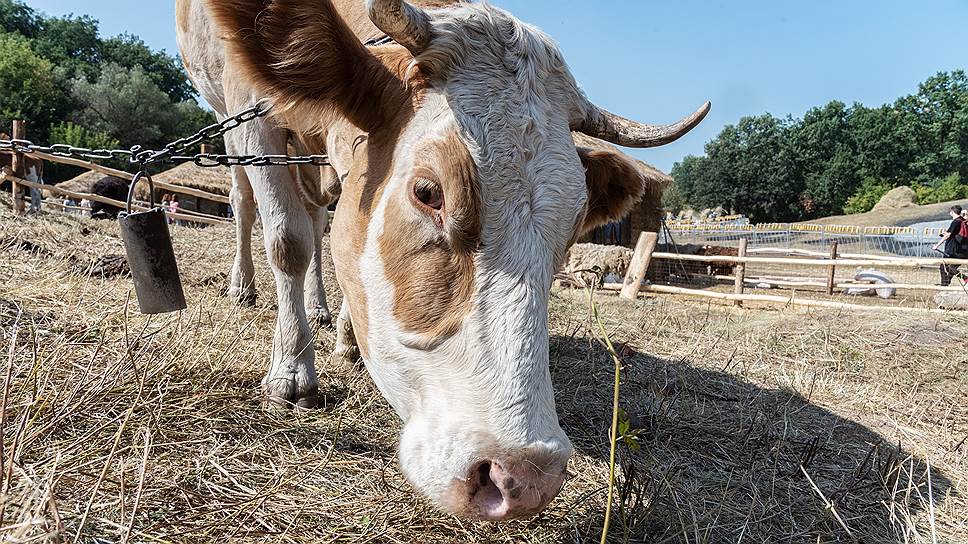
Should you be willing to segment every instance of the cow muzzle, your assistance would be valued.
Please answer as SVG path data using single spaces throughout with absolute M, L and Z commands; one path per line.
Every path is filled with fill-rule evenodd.
M 534 442 L 524 447 L 508 447 L 486 433 L 455 433 L 449 436 L 439 432 L 415 441 L 415 433 L 409 433 L 405 430 L 401 444 L 400 463 L 411 484 L 444 510 L 462 518 L 498 521 L 530 517 L 542 511 L 559 493 L 564 483 L 567 465 L 573 450 L 571 444 L 560 430 L 544 440 Z
M 567 460 L 554 459 L 549 463 L 543 459 L 523 457 L 488 460 L 478 463 L 471 471 L 466 481 L 455 482 L 455 486 L 467 502 L 465 510 L 475 517 L 490 521 L 500 521 L 533 516 L 542 510 L 557 496 L 563 485 Z

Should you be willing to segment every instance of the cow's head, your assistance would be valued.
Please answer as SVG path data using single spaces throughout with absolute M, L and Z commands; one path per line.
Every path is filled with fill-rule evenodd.
M 352 148 L 335 167 L 347 177 L 332 233 L 334 260 L 368 370 L 379 388 L 405 422 L 399 458 L 407 478 L 423 493 L 452 513 L 489 519 L 525 516 L 541 510 L 559 491 L 572 448 L 558 422 L 549 369 L 547 310 L 550 285 L 569 245 L 589 229 L 621 216 L 643 193 L 643 179 L 629 159 L 618 152 L 577 149 L 571 131 L 578 131 L 625 146 L 648 147 L 671 142 L 699 123 L 709 106 L 671 126 L 641 125 L 606 112 L 586 100 L 553 41 L 538 30 L 487 4 L 457 4 L 425 10 L 398 0 L 368 0 L 369 19 L 399 44 L 365 49 L 329 0 L 209 0 L 226 35 L 233 61 L 275 105 L 275 114 L 298 131 L 327 130 L 336 123 L 351 123 L 369 135 L 365 146 L 352 137 L 343 138 Z

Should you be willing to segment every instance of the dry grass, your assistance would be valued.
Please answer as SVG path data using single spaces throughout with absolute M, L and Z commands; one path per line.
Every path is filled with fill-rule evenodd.
M 0 336 L 3 340 L 2 464 L 0 540 L 15 542 L 71 541 L 136 542 L 597 542 L 604 511 L 613 369 L 607 352 L 596 342 L 583 292 L 554 290 L 551 300 L 551 358 L 562 423 L 578 449 L 562 496 L 536 520 L 504 524 L 465 523 L 437 512 L 414 494 L 397 469 L 394 444 L 400 424 L 362 371 L 345 371 L 317 357 L 327 408 L 290 414 L 262 410 L 258 396 L 274 320 L 271 281 L 263 256 L 256 257 L 261 306 L 242 310 L 221 296 L 233 250 L 233 235 L 225 228 L 198 231 L 175 228 L 175 240 L 191 309 L 179 315 L 148 318 L 135 313 L 128 279 L 88 275 L 98 257 L 123 252 L 115 225 L 55 214 L 16 219 L 0 197 Z M 784 310 L 741 310 L 671 298 L 649 299 L 633 304 L 602 296 L 599 311 L 625 365 L 622 404 L 631 422 L 619 450 L 620 472 L 610 542 L 968 542 L 968 357 L 964 349 L 968 323 L 947 318 Z M 333 332 L 321 329 L 317 346 L 323 355 L 333 346 Z

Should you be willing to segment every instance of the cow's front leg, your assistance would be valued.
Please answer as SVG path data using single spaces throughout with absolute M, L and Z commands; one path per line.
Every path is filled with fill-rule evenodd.
M 353 368 L 359 359 L 360 355 L 354 332 L 346 298 L 344 296 L 336 322 L 337 336 L 332 357 L 333 362 L 338 366 L 346 368 Z
M 244 306 L 253 306 L 256 301 L 255 277 L 252 253 L 252 232 L 256 217 L 256 204 L 250 182 L 244 169 L 240 167 L 232 167 L 232 187 L 230 195 L 230 200 L 236 224 L 236 252 L 229 283 L 228 295 Z M 230 139 L 226 138 L 226 144 L 231 153 L 238 153 L 233 145 L 228 144 Z
M 273 339 L 270 368 L 262 383 L 263 391 L 270 403 L 286 407 L 296 406 L 309 408 L 317 405 L 318 381 L 314 366 L 314 337 L 305 312 L 304 284 L 312 255 L 313 234 L 310 220 L 295 194 L 292 200 L 275 201 L 272 206 L 263 206 L 262 211 L 266 249 L 275 278 L 278 300 L 278 319 Z
M 273 338 L 269 370 L 262 382 L 263 393 L 270 404 L 283 407 L 315 407 L 318 399 L 318 381 L 314 366 L 314 338 L 305 311 L 304 284 L 312 256 L 314 237 L 312 223 L 303 203 L 295 181 L 287 169 L 267 167 L 246 167 L 246 173 L 255 192 L 263 227 L 266 252 L 275 279 L 278 304 L 278 318 Z M 285 135 L 277 136 L 267 127 L 250 127 L 252 139 L 261 138 L 260 153 L 281 154 L 285 152 Z M 254 149 L 256 145 L 249 145 L 246 149 Z
M 323 277 L 323 258 L 322 241 L 328 222 L 329 216 L 326 208 L 307 205 L 307 211 L 311 217 L 313 234 L 313 240 L 312 255 L 308 272 L 305 283 L 306 301 L 306 309 L 308 318 L 312 324 L 319 326 L 329 325 L 332 321 L 332 316 L 328 306 Z

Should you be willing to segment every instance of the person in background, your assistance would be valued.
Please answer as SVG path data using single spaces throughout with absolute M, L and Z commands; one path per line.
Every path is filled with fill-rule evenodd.
M 85 217 L 91 217 L 91 201 L 85 198 L 80 201 L 80 207 L 81 209 L 80 213 Z
M 170 212 L 170 204 L 171 196 L 168 194 L 164 194 L 160 203 L 160 207 L 166 214 Z M 174 221 L 168 216 L 168 223 L 170 224 Z
M 951 218 L 951 222 L 948 227 L 942 234 L 942 239 L 931 248 L 936 251 L 941 251 L 946 258 L 958 259 L 964 256 L 963 246 L 963 242 L 968 243 L 968 240 L 963 240 L 962 231 L 962 226 L 965 225 L 965 221 L 962 217 L 963 210 L 961 206 L 955 205 L 950 208 L 949 213 Z M 959 265 L 946 263 L 942 262 L 940 266 L 941 280 L 941 286 L 950 286 L 952 279 L 956 276 Z
M 172 214 L 175 214 L 179 212 L 179 204 L 176 196 L 172 195 L 169 209 Z M 176 219 L 172 221 L 177 225 L 181 225 L 181 221 Z

